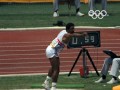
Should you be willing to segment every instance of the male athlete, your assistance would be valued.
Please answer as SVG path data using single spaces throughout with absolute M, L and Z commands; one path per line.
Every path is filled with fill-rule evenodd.
M 66 26 L 66 30 L 62 30 L 57 36 L 51 43 L 47 48 L 46 51 L 46 55 L 50 62 L 51 66 L 50 70 L 49 68 L 48 76 L 47 76 L 45 81 L 44 82 L 42 86 L 45 86 L 43 87 L 47 90 L 50 90 L 50 88 L 49 82 L 52 78 L 52 85 L 51 90 L 56 90 L 56 86 L 57 82 L 60 69 L 60 63 L 59 54 L 68 43 L 71 38 L 71 37 L 76 36 L 86 36 L 87 34 L 86 32 L 79 34 L 80 33 L 75 33 L 74 30 L 74 24 L 72 23 L 68 23 Z

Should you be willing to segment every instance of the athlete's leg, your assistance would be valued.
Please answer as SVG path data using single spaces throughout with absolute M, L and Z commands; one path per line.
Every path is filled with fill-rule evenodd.
M 59 57 L 54 57 L 49 59 L 51 64 L 51 69 L 50 67 L 48 75 L 52 77 L 52 82 L 57 82 L 58 77 L 60 69 L 59 66 L 60 68 L 60 62 Z
M 48 75 L 52 77 L 52 86 L 51 90 L 56 90 L 56 86 L 59 74 L 60 68 L 60 62 L 59 57 L 54 57 L 49 59 L 51 64 L 51 69 L 50 67 Z

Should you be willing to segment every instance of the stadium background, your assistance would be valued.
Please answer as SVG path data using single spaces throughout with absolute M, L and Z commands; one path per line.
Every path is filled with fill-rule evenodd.
M 0 22 L 4 21 L 3 19 L 5 18 L 7 24 L 1 23 L 0 24 L 1 29 L 0 30 L 0 73 L 1 75 L 8 74 L 17 74 L 36 73 L 47 73 L 48 68 L 50 67 L 49 62 L 46 58 L 45 55 L 45 49 L 49 44 L 54 37 L 55 37 L 62 28 L 61 29 L 57 28 L 56 29 L 52 28 L 44 28 L 46 29 L 41 28 L 37 28 L 27 29 L 17 28 L 5 29 L 4 26 L 9 26 L 10 23 L 7 23 L 8 20 L 12 23 L 17 23 L 13 21 L 19 21 L 18 17 L 17 18 L 17 20 L 9 20 L 11 18 L 7 16 L 12 16 L 14 17 L 24 15 L 31 15 L 28 19 L 34 14 L 34 12 L 28 12 L 27 12 L 23 10 L 22 14 L 21 12 L 17 12 L 13 13 L 11 10 L 9 13 L 4 12 L 4 9 L 3 12 L 0 13 Z M 94 30 L 100 30 L 101 34 L 101 47 L 97 48 L 88 48 L 90 54 L 94 62 L 98 69 L 99 70 L 101 69 L 104 59 L 104 58 L 108 56 L 106 55 L 102 52 L 102 50 L 107 49 L 113 50 L 115 53 L 119 53 L 120 49 L 119 50 L 120 40 L 120 31 L 119 27 L 113 27 L 109 28 L 105 27 L 104 28 L 100 27 L 101 28 L 77 28 L 77 30 L 84 31 L 89 30 L 93 31 Z M 76 49 L 65 49 L 61 54 L 61 72 L 69 72 L 77 56 L 77 55 L 81 49 L 82 48 L 78 48 Z M 0 0 L 1 4 L 3 2 L 11 3 L 9 2 L 15 2 L 24 3 L 43 2 L 42 0 Z M 74 69 L 75 72 L 79 72 L 79 69 L 82 64 L 82 56 Z M 87 61 L 90 71 L 93 71 L 93 69 L 88 59 Z M 86 0 L 82 0 L 82 2 L 87 3 L 87 1 Z M 53 1 L 47 0 L 45 1 L 44 2 L 51 2 Z M 16 6 L 19 4 L 13 4 L 12 5 Z M 41 16 L 45 16 L 41 13 L 40 11 Z M 111 22 L 107 19 L 109 18 L 104 19 L 109 21 L 107 22 Z M 119 26 L 119 23 L 117 23 L 117 26 Z M 56 20 L 63 19 L 61 18 L 60 18 Z M 39 14 L 40 13 L 36 13 L 36 11 L 35 14 Z M 34 21 L 34 19 L 30 19 L 33 21 Z M 1 7 L 1 8 L 5 8 L 6 9 L 5 7 Z M 113 26 L 116 26 L 114 23 Z M 114 1 L 118 1 L 120 0 L 116 0 Z M 25 6 L 27 7 L 29 4 Z M 76 19 L 79 21 L 77 17 Z M 85 23 L 82 24 L 86 25 Z M 14 26 L 18 27 L 15 25 L 14 25 Z M 119 17 L 118 20 L 119 22 Z M 110 25 L 112 24 L 107 24 Z
M 49 62 L 46 58 L 45 53 L 45 49 L 49 44 L 51 41 L 58 33 L 62 28 L 60 29 L 25 29 L 21 30 L 5 29 L 0 31 L 0 73 L 1 75 L 6 74 L 17 74 L 36 73 L 47 73 L 48 69 L 50 66 Z M 110 28 L 88 28 L 76 28 L 78 32 L 79 31 L 89 31 L 89 30 L 93 31 L 100 30 L 101 36 L 101 47 L 98 47 L 88 48 L 88 50 L 98 70 L 101 70 L 102 65 L 105 58 L 108 57 L 108 56 L 101 51 L 107 49 L 111 50 L 117 54 L 118 54 L 120 50 L 119 45 L 120 47 L 120 29 Z M 60 54 L 61 60 L 61 72 L 69 72 L 81 48 L 77 48 L 75 49 L 66 49 Z M 82 64 L 82 56 L 81 56 L 76 65 L 73 71 L 75 72 L 79 72 L 79 69 Z M 94 70 L 91 64 L 87 58 L 87 63 L 89 67 L 90 71 L 92 71 Z

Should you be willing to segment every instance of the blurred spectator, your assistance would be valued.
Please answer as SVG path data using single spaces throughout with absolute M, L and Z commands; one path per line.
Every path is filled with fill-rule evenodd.
M 66 1 L 70 4 L 74 1 L 75 6 L 76 10 L 76 15 L 79 16 L 84 16 L 84 14 L 79 11 L 80 9 L 80 0 L 68 0 Z M 53 12 L 53 17 L 58 17 L 59 15 L 58 10 L 59 8 L 59 4 L 60 0 L 54 0 L 53 4 L 54 14 Z
M 94 10 L 95 8 L 95 2 L 98 3 L 100 3 L 101 1 L 102 6 L 102 10 L 106 10 L 107 8 L 107 0 L 100 0 L 102 1 L 98 0 L 89 0 L 89 8 L 90 10 Z

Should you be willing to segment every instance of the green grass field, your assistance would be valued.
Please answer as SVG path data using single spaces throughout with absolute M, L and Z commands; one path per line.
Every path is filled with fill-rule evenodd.
M 0 28 L 13 28 L 30 27 L 49 27 L 53 26 L 53 23 L 56 23 L 58 21 L 62 21 L 66 23 L 71 22 L 75 23 L 76 26 L 100 26 L 107 27 L 120 26 L 120 22 L 119 24 L 120 18 L 120 2 L 112 3 L 113 2 L 108 2 L 107 11 L 108 12 L 110 16 L 106 17 L 101 20 L 98 19 L 94 20 L 90 17 L 89 18 L 88 13 L 87 15 L 89 9 L 88 8 L 88 4 L 81 3 L 81 12 L 85 13 L 86 15 L 83 17 L 79 17 L 75 16 L 75 8 L 73 5 L 70 11 L 69 10 L 67 4 L 60 4 L 59 8 L 59 12 L 60 16 L 61 17 L 55 18 L 52 17 L 53 11 L 53 7 L 52 3 L 40 4 L 41 3 L 31 4 L 15 4 L 11 3 L 7 4 L 0 3 Z M 101 4 L 98 4 L 96 5 L 97 9 L 101 10 Z M 71 15 L 71 16 L 69 15 L 70 13 Z
M 78 72 L 78 74 L 77 74 L 70 74 L 72 75 L 68 77 L 67 74 L 61 75 L 59 76 L 58 85 L 59 88 L 59 85 L 68 85 L 67 88 L 69 87 L 70 89 L 73 85 L 82 85 L 82 87 L 81 88 L 85 90 L 112 90 L 112 87 L 117 85 L 120 83 L 112 85 L 108 85 L 105 83 L 96 84 L 93 82 L 99 78 L 96 74 L 90 74 L 88 78 L 81 78 Z M 0 90 L 4 90 L 19 89 L 32 89 L 32 85 L 41 85 L 43 82 L 45 78 L 45 75 L 35 75 L 33 76 L 21 76 L 5 77 L 0 77 Z M 108 80 L 112 79 L 111 78 L 110 75 L 107 79 Z M 84 89 L 83 87 L 84 84 Z M 72 83 L 72 86 L 71 85 Z

